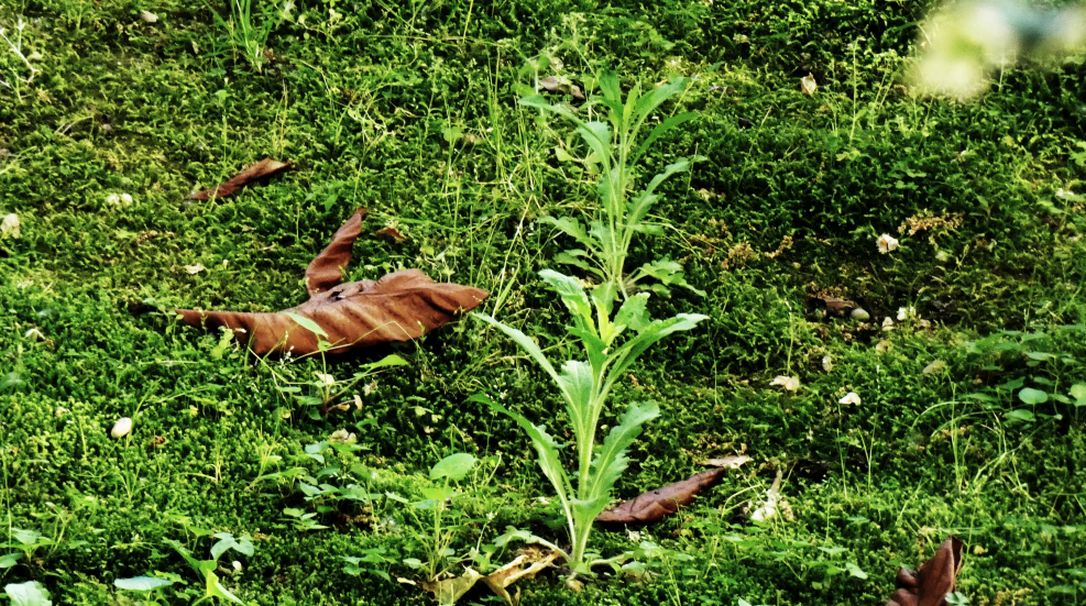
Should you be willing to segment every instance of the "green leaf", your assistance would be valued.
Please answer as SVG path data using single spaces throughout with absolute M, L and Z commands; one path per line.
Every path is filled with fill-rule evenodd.
M 173 581 L 167 579 L 147 576 L 138 576 L 136 577 L 115 579 L 114 584 L 117 588 L 132 591 L 152 591 L 164 587 L 172 585 Z
M 545 269 L 539 272 L 540 277 L 557 293 L 572 314 L 581 318 L 588 323 L 592 323 L 592 308 L 587 294 L 577 279 L 549 269 Z
M 320 326 L 310 319 L 293 312 L 282 312 L 289 317 L 293 321 L 305 329 L 324 339 L 328 338 L 327 334 Z
M 560 384 L 558 374 L 550 362 L 536 343 L 521 331 L 505 324 L 486 314 L 474 312 L 470 314 L 475 318 L 491 325 L 497 328 L 508 336 L 516 343 L 551 377 L 555 384 Z
M 1075 406 L 1086 406 L 1086 383 L 1073 384 L 1068 394 L 1075 400 L 1074 402 Z
M 645 423 L 659 416 L 660 412 L 659 407 L 653 402 L 646 403 L 632 403 L 621 418 L 618 425 L 612 428 L 597 451 L 591 467 L 591 489 L 587 496 L 591 498 L 607 497 L 602 506 L 606 507 L 613 486 L 628 465 L 627 451 L 632 443 L 640 434 Z M 593 520 L 603 508 L 591 515 Z
M 611 149 L 611 134 L 610 127 L 605 123 L 597 121 L 592 121 L 578 124 L 576 130 L 586 142 L 593 153 L 597 155 L 607 168 L 611 167 L 609 161 Z
M 676 332 L 692 330 L 699 323 L 709 317 L 701 314 L 689 314 L 683 313 L 668 319 L 654 321 L 644 328 L 637 336 L 623 344 L 612 356 L 616 360 L 608 373 L 607 388 L 632 365 L 641 354 L 655 343 L 667 336 Z
M 548 434 L 543 426 L 534 425 L 523 416 L 510 410 L 483 394 L 476 394 L 469 400 L 486 405 L 492 409 L 513 419 L 528 435 L 537 453 L 537 462 L 544 474 L 551 483 L 561 501 L 566 506 L 570 492 L 570 484 L 565 471 L 562 466 L 558 452 L 560 447 L 556 441 Z
M 655 126 L 649 134 L 628 159 L 629 164 L 635 164 L 651 147 L 654 142 L 676 127 L 697 118 L 698 114 L 694 112 L 684 112 L 667 118 Z
M 213 561 L 218 561 L 222 554 L 229 550 L 233 550 L 247 556 L 253 556 L 255 549 L 250 537 L 243 535 L 240 539 L 236 539 L 231 533 L 220 532 L 215 534 L 214 537 L 219 539 L 211 548 L 211 556 Z
M 366 369 L 370 371 L 391 367 L 406 366 L 410 364 L 407 360 L 400 356 L 395 354 L 390 354 L 381 359 L 366 365 Z
M 432 467 L 429 474 L 430 480 L 439 480 L 444 479 L 450 481 L 459 481 L 466 477 L 476 465 L 477 461 L 476 457 L 470 454 L 461 452 L 450 455 L 441 460 Z
M 557 218 L 549 216 L 539 218 L 539 222 L 551 225 L 575 240 L 581 245 L 591 249 L 595 248 L 595 243 L 589 236 L 582 224 L 576 219 L 567 217 Z
M 641 332 L 644 328 L 650 324 L 651 320 L 647 311 L 647 304 L 649 297 L 649 293 L 640 293 L 629 298 L 624 302 L 615 316 L 614 323 L 618 332 L 628 328 L 636 332 Z
M 681 92 L 686 88 L 689 82 L 688 78 L 679 77 L 673 79 L 666 84 L 656 87 L 651 91 L 641 96 L 637 101 L 634 108 L 634 113 L 637 118 L 642 120 L 650 116 L 659 106 L 672 97 Z
M 23 554 L 17 552 L 13 552 L 0 556 L 0 571 L 15 566 L 21 558 Z
M 848 571 L 850 575 L 854 577 L 865 581 L 868 577 L 867 573 L 860 568 L 856 563 L 852 562 L 847 562 L 845 565 L 846 570 Z
M 589 418 L 589 409 L 592 402 L 594 386 L 594 379 L 591 366 L 584 361 L 570 360 L 563 364 L 559 378 L 559 382 L 566 400 L 567 412 L 574 427 L 576 440 L 579 445 L 589 443 L 591 436 L 587 434 L 593 429 L 587 425 L 591 422 Z
M 556 105 L 549 103 L 542 95 L 528 95 L 520 98 L 518 102 L 522 106 L 535 108 L 550 112 L 570 120 L 579 124 L 584 122 L 568 107 L 563 105 Z
M 11 599 L 11 606 L 52 606 L 52 602 L 49 598 L 49 594 L 39 582 L 35 581 L 31 581 L 17 584 L 13 583 L 5 585 L 5 594 Z
M 242 600 L 228 590 L 220 581 L 218 575 L 212 571 L 208 571 L 206 578 L 206 595 L 216 597 L 238 604 L 245 604 Z
M 1011 421 L 1031 423 L 1036 420 L 1034 413 L 1025 409 L 1015 409 L 1005 414 L 1006 418 Z
M 41 534 L 34 530 L 18 528 L 11 528 L 11 536 L 19 543 L 26 546 L 38 545 L 43 537 Z
M 1041 390 L 1027 387 L 1018 392 L 1018 397 L 1023 403 L 1037 405 L 1048 401 L 1048 394 Z

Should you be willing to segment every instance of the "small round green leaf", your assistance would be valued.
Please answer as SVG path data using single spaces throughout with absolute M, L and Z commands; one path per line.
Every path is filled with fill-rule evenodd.
M 465 477 L 471 472 L 477 461 L 475 457 L 467 453 L 456 453 L 446 457 L 433 466 L 430 472 L 430 479 L 433 480 L 445 479 L 451 481 L 459 481 Z
M 1048 401 L 1048 394 L 1044 391 L 1027 387 L 1018 392 L 1018 396 L 1021 401 L 1027 404 L 1040 404 Z

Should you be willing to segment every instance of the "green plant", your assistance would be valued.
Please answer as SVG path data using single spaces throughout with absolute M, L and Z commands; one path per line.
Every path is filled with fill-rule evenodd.
M 222 583 L 218 573 L 219 559 L 230 550 L 251 557 L 255 550 L 251 538 L 246 534 L 237 539 L 230 533 L 220 532 L 213 535 L 217 540 L 210 549 L 210 559 L 200 560 L 196 559 L 191 551 L 177 541 L 169 539 L 163 541 L 180 555 L 204 583 L 204 595 L 192 603 L 197 604 L 213 599 L 223 600 L 239 604 L 245 604 L 242 600 L 227 589 Z M 180 576 L 158 572 L 156 576 L 142 576 L 115 580 L 114 585 L 121 589 L 146 592 L 172 585 L 181 581 Z
M 340 380 L 332 374 L 325 354 L 332 346 L 327 339 L 327 333 L 313 321 L 297 314 L 289 313 L 290 317 L 301 326 L 317 335 L 321 370 L 312 372 L 312 379 L 297 381 L 286 378 L 264 359 L 260 360 L 271 372 L 279 393 L 292 397 L 298 405 L 306 408 L 310 417 L 315 420 L 333 408 L 348 410 L 352 404 L 341 401 L 361 382 L 371 378 L 379 371 L 386 368 L 409 365 L 407 361 L 399 355 L 389 354 L 376 361 L 365 364 L 348 379 Z M 233 337 L 231 331 L 224 331 L 219 343 L 211 353 L 212 357 L 221 357 L 220 347 L 228 346 Z M 289 360 L 281 360 L 280 368 L 288 368 Z
M 564 554 L 575 572 L 587 572 L 592 564 L 586 552 L 594 520 L 610 502 L 612 489 L 628 463 L 627 452 L 645 423 L 659 415 L 659 407 L 654 402 L 632 403 L 603 441 L 597 445 L 597 433 L 611 390 L 642 353 L 669 334 L 692 329 L 707 316 L 696 314 L 681 314 L 665 320 L 652 320 L 646 309 L 649 293 L 640 293 L 625 300 L 617 312 L 613 311 L 617 296 L 612 283 L 599 284 L 588 293 L 577 279 L 544 269 L 540 275 L 560 297 L 574 320 L 568 330 L 583 349 L 585 360 L 568 359 L 558 371 L 543 352 L 538 344 L 521 331 L 484 314 L 474 316 L 502 331 L 519 345 L 548 375 L 562 400 L 573 432 L 576 464 L 572 475 L 563 466 L 559 452 L 561 447 L 542 425 L 533 424 L 525 417 L 484 396 L 475 396 L 478 400 L 511 417 L 529 436 L 538 455 L 538 464 L 556 492 L 567 523 L 571 544 L 570 552 Z M 633 334 L 629 338 L 619 339 L 623 334 Z
M 580 268 L 600 282 L 609 284 L 626 298 L 646 277 L 658 280 L 651 289 L 666 295 L 668 286 L 677 285 L 693 289 L 685 280 L 682 265 L 670 259 L 657 259 L 644 264 L 631 274 L 626 273 L 627 258 L 634 236 L 640 233 L 654 235 L 662 233 L 663 224 L 650 220 L 649 213 L 660 197 L 657 189 L 670 177 L 689 170 L 698 157 L 683 158 L 666 166 L 664 170 L 653 177 L 643 189 L 633 194 L 639 177 L 637 166 L 653 144 L 674 128 L 697 117 L 693 112 L 676 113 L 658 122 L 643 136 L 654 114 L 664 102 L 687 89 L 689 79 L 677 78 L 643 93 L 637 84 L 623 100 L 617 75 L 609 70 L 599 78 L 600 94 L 592 96 L 582 109 L 589 114 L 586 118 L 567 105 L 551 104 L 538 94 L 521 98 L 520 104 L 553 113 L 571 122 L 590 150 L 585 163 L 599 171 L 598 193 L 601 204 L 590 217 L 587 230 L 576 218 L 547 216 L 541 219 L 573 238 L 582 248 L 566 250 L 556 258 L 558 262 Z M 597 109 L 602 115 L 602 120 L 595 117 Z
M 230 12 L 230 19 L 223 19 L 216 11 L 212 11 L 216 23 L 225 30 L 235 56 L 240 55 L 248 62 L 251 67 L 259 72 L 268 60 L 267 41 L 272 31 L 288 18 L 293 6 L 292 0 L 286 0 L 279 11 L 273 8 L 254 15 L 253 8 L 253 0 L 228 0 Z
M 27 24 L 23 17 L 18 16 L 13 32 L 9 35 L 6 28 L 0 25 L 0 51 L 8 52 L 0 52 L 0 68 L 6 77 L 0 77 L 0 86 L 10 89 L 14 92 L 17 98 L 22 98 L 23 88 L 29 85 L 40 72 L 33 62 L 41 58 L 39 54 L 27 51 L 24 47 L 24 34 Z

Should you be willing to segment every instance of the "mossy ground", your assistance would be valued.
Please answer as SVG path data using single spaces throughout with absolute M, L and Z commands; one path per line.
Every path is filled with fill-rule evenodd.
M 396 350 L 411 366 L 375 376 L 358 410 L 311 416 L 276 380 L 311 380 L 321 361 L 260 363 L 236 347 L 215 358 L 218 336 L 180 327 L 168 315 L 132 316 L 126 304 L 261 310 L 284 308 L 300 300 L 304 265 L 355 206 L 370 208 L 369 231 L 356 244 L 355 280 L 406 266 L 491 291 L 485 310 L 554 345 L 563 315 L 535 275 L 565 243 L 538 216 L 573 213 L 592 202 L 592 176 L 556 159 L 556 144 L 580 151 L 569 128 L 516 105 L 519 89 L 555 72 L 580 80 L 611 66 L 627 85 L 686 74 L 695 82 L 679 103 L 702 116 L 656 147 L 648 167 L 695 152 L 707 157 L 686 181 L 672 183 L 657 211 L 675 227 L 665 237 L 641 242 L 638 256 L 683 258 L 692 283 L 707 293 L 652 300 L 654 314 L 699 310 L 712 320 L 647 355 L 617 399 L 655 398 L 664 411 L 639 442 L 619 491 L 626 496 L 691 474 L 700 459 L 745 449 L 755 460 L 675 516 L 640 532 L 664 551 L 642 554 L 653 574 L 637 581 L 606 574 L 573 593 L 552 573 L 523 585 L 525 604 L 874 604 L 889 596 L 897 566 L 918 564 L 947 533 L 963 537 L 968 549 L 959 589 L 976 604 L 1072 604 L 1086 599 L 1086 446 L 1081 408 L 1055 400 L 1033 406 L 1017 399 L 1022 384 L 1059 396 L 1086 379 L 1085 216 L 1081 197 L 1084 103 L 1081 65 L 1009 72 L 980 101 L 966 105 L 913 98 L 898 84 L 924 5 L 898 2 L 618 2 L 603 10 L 574 1 L 372 3 L 298 2 L 289 19 L 271 27 L 258 66 L 230 42 L 226 6 L 176 1 L 0 0 L 0 27 L 27 19 L 23 39 L 39 73 L 31 82 L 0 90 L 0 214 L 18 213 L 22 237 L 0 240 L 0 502 L 6 527 L 38 531 L 43 543 L 0 574 L 3 583 L 40 580 L 60 604 L 188 603 L 203 592 L 166 539 L 177 539 L 205 557 L 214 531 L 253 536 L 257 551 L 223 581 L 251 604 L 428 603 L 420 589 L 371 573 L 419 577 L 402 559 L 425 559 L 430 529 L 385 491 L 416 501 L 428 467 L 446 454 L 463 450 L 484 458 L 487 470 L 452 507 L 453 547 L 459 554 L 515 525 L 561 540 L 525 435 L 466 398 L 484 390 L 562 433 L 543 377 L 498 334 L 469 319 Z M 265 155 L 294 161 L 297 170 L 231 198 L 191 204 L 186 195 Z M 819 318 L 804 302 L 817 289 L 857 299 L 873 314 L 870 325 Z M 755 527 L 742 510 L 768 487 L 778 469 L 794 516 Z M 338 486 L 345 476 L 369 478 L 370 502 L 305 492 L 295 473 Z M 192 580 L 148 596 L 114 589 L 112 580 L 158 570 Z M 354 431 L 362 450 L 329 452 L 323 465 L 303 450 L 339 429 Z M 638 546 L 626 533 L 598 533 L 595 541 L 606 555 Z M 16 84 L 29 72 L 0 45 L 0 78 Z M 881 320 L 907 305 L 925 319 L 881 331 Z M 326 372 L 346 380 L 375 356 L 332 364 Z M 396 224 L 409 240 L 399 245 L 368 235 L 383 224 Z M 768 386 L 777 374 L 797 375 L 804 385 L 793 395 Z M 342 558 L 379 554 L 360 576 L 347 575 Z M 108 429 L 122 415 L 136 419 L 130 437 L 111 440 Z M 874 239 L 884 231 L 901 238 L 900 250 L 879 255 Z M 814 96 L 801 94 L 798 79 L 812 72 L 820 85 Z M 936 218 L 935 228 L 909 234 L 909 218 Z M 324 529 L 305 530 L 298 516 L 310 513 Z M 837 404 L 848 390 L 861 394 L 859 405 Z

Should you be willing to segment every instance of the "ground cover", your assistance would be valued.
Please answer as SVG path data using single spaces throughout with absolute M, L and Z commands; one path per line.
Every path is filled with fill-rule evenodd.
M 593 532 L 594 548 L 607 556 L 629 551 L 639 564 L 589 579 L 575 592 L 556 568 L 519 585 L 525 604 L 872 604 L 889 597 L 899 565 L 917 566 L 951 533 L 966 542 L 958 590 L 974 604 L 1072 604 L 1086 594 L 1083 409 L 1086 374 L 1082 177 L 1086 165 L 1081 64 L 1006 71 L 989 92 L 970 104 L 916 98 L 900 83 L 925 5 L 864 2 L 620 2 L 603 9 L 569 1 L 377 3 L 360 7 L 333 1 L 246 8 L 186 2 L 4 0 L 0 25 L 18 46 L 0 48 L 0 215 L 18 215 L 20 234 L 0 238 L 0 512 L 0 582 L 39 581 L 57 604 L 191 603 L 205 595 L 207 576 L 185 558 L 211 558 L 220 585 L 248 604 L 434 603 L 416 583 L 442 571 L 495 568 L 515 557 L 524 533 L 566 542 L 559 506 L 516 422 L 469 398 L 483 392 L 534 420 L 547 419 L 561 443 L 562 404 L 537 366 L 494 328 L 468 318 L 410 344 L 386 347 L 347 361 L 256 359 L 234 342 L 181 325 L 169 313 L 132 314 L 129 306 L 273 311 L 299 304 L 305 265 L 357 206 L 370 209 L 347 279 L 366 279 L 406 267 L 491 292 L 480 310 L 535 337 L 554 356 L 565 342 L 566 311 L 537 274 L 572 242 L 544 218 L 592 209 L 598 195 L 586 148 L 568 122 L 517 102 L 547 76 L 563 76 L 590 90 L 602 71 L 613 68 L 625 90 L 686 76 L 690 85 L 660 111 L 699 113 L 655 144 L 642 162 L 649 176 L 680 157 L 703 156 L 689 171 L 666 182 L 652 214 L 670 225 L 660 236 L 634 240 L 630 265 L 662 258 L 682 260 L 692 287 L 649 298 L 654 318 L 695 311 L 709 318 L 645 353 L 610 397 L 615 401 L 655 400 L 661 413 L 643 428 L 616 491 L 623 498 L 692 475 L 702 459 L 744 452 L 753 459 L 670 518 L 646 527 Z M 267 155 L 292 161 L 295 169 L 232 197 L 193 202 L 188 195 Z M 759 523 L 751 519 L 779 472 L 787 510 Z M 869 320 L 824 315 L 826 298 L 849 298 L 868 312 Z M 150 574 L 174 583 L 147 593 L 117 588 L 114 580 Z M 431 469 L 461 451 L 478 461 L 464 477 Z M 119 417 L 133 418 L 131 433 L 117 440 L 109 432 Z M 407 236 L 402 243 L 373 234 L 388 225 Z M 900 247 L 880 253 L 879 235 L 896 237 Z M 481 588 L 463 600 L 500 603 Z M 408 365 L 374 368 L 389 353 Z M 329 411 L 322 398 L 350 386 Z M 615 407 L 601 421 L 613 426 L 624 408 Z M 800 89 L 809 73 L 818 86 L 812 95 Z

